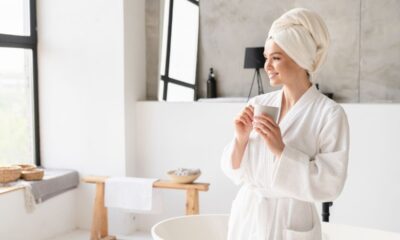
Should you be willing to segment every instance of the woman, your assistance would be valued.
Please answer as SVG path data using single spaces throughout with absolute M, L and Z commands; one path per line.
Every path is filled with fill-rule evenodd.
M 228 235 L 228 240 L 259 240 L 274 239 L 317 240 L 321 239 L 321 224 L 314 202 L 334 201 L 343 189 L 347 171 L 349 144 L 349 130 L 346 115 L 341 106 L 318 92 L 311 82 L 312 77 L 324 61 L 329 43 L 329 34 L 323 21 L 316 13 L 306 9 L 296 8 L 284 14 L 273 23 L 266 41 L 264 54 L 266 59 L 264 68 L 268 75 L 272 86 L 282 85 L 281 90 L 258 96 L 252 99 L 234 121 L 235 129 L 235 136 L 232 142 L 225 148 L 222 159 L 222 167 L 225 174 L 241 187 L 232 205 Z M 254 116 L 253 104 L 258 104 L 279 107 L 280 111 L 277 123 L 269 115 Z

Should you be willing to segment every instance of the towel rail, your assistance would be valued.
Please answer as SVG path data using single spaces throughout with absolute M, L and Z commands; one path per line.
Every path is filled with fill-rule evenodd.
M 86 183 L 96 184 L 96 193 L 93 211 L 93 215 L 91 231 L 91 240 L 117 240 L 114 236 L 108 236 L 107 210 L 104 204 L 104 198 L 105 182 L 108 177 L 104 176 L 87 176 L 81 180 Z M 174 183 L 169 181 L 163 180 L 159 180 L 153 183 L 153 188 L 173 189 L 182 190 L 186 190 L 186 215 L 192 215 L 199 214 L 199 200 L 198 191 L 208 191 L 209 187 L 209 183 L 198 183 L 184 184 Z

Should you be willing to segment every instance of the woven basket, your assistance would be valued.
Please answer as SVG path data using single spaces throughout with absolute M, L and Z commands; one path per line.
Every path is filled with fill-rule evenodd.
M 42 180 L 44 175 L 44 170 L 42 169 L 33 169 L 35 170 L 22 171 L 22 173 L 21 178 L 27 181 L 35 181 Z
M 18 180 L 20 178 L 21 174 L 21 167 L 17 166 L 7 166 L 5 167 L 0 167 L 0 183 L 6 183 Z
M 37 168 L 36 165 L 30 164 L 18 164 L 15 166 L 18 166 L 22 168 L 22 171 L 28 171 L 33 170 Z

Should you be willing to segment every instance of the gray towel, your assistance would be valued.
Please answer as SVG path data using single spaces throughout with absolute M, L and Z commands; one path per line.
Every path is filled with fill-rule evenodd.
M 56 169 L 45 169 L 45 174 L 42 181 L 31 182 L 32 190 L 36 203 L 40 203 L 48 199 L 58 195 L 69 190 L 77 187 L 79 183 L 79 176 L 78 172 L 74 170 Z

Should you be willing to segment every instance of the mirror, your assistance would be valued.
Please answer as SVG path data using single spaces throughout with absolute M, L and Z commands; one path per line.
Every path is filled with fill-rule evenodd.
M 196 77 L 197 51 L 199 23 L 199 2 L 195 0 L 165 0 L 163 10 L 164 10 L 163 17 L 162 43 L 160 65 L 160 76 L 158 96 L 158 100 L 169 101 L 194 101 L 196 98 Z

